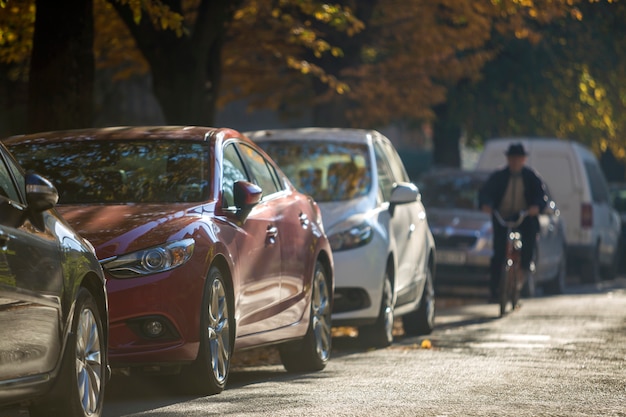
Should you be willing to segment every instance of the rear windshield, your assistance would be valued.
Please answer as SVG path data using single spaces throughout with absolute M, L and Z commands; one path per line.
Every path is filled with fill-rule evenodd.
M 312 196 L 317 202 L 343 201 L 367 195 L 371 187 L 371 168 L 367 145 L 352 143 L 332 141 L 293 141 L 281 140 L 279 141 L 263 141 L 258 143 L 275 161 L 298 190 Z
M 478 209 L 478 195 L 479 191 L 486 179 L 486 176 L 477 176 L 470 174 L 461 174 L 455 175 L 435 175 L 423 177 L 418 183 L 422 198 L 423 204 L 427 207 L 442 208 Z
M 208 173 L 208 149 L 203 143 L 165 140 L 153 140 L 151 141 L 115 141 L 107 142 L 93 141 L 25 144 L 11 145 L 10 150 L 25 169 L 34 171 L 50 179 L 59 190 L 59 204 L 109 203 L 154 203 L 200 201 L 206 200 L 209 182 Z

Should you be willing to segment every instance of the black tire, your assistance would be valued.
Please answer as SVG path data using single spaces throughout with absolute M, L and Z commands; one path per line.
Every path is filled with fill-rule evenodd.
M 500 276 L 499 297 L 500 317 L 504 316 L 506 313 L 506 308 L 509 300 L 510 292 L 510 281 L 511 281 L 509 277 L 510 269 L 503 266 Z
M 600 273 L 599 252 L 599 248 L 595 247 L 592 258 L 584 261 L 580 269 L 580 277 L 582 282 L 595 284 L 600 282 Z
M 565 284 L 567 272 L 567 262 L 565 253 L 565 249 L 562 255 L 560 260 L 557 272 L 552 280 L 551 280 L 543 286 L 543 289 L 546 294 L 555 295 L 562 294 L 564 293 L 566 284 Z
M 383 348 L 391 345 L 393 341 L 394 309 L 393 292 L 389 272 L 385 272 L 383 283 L 383 289 L 378 317 L 375 324 L 359 327 L 358 332 L 358 339 L 361 344 L 366 347 Z
M 418 309 L 402 317 L 404 333 L 408 336 L 412 336 L 427 335 L 433 332 L 435 319 L 435 293 L 432 272 L 430 266 L 427 271 L 427 275 L 422 295 Z
M 52 390 L 42 401 L 32 405 L 29 409 L 29 415 L 33 417 L 56 416 L 79 417 L 98 417 L 102 414 L 107 371 L 105 339 L 101 316 L 93 296 L 86 288 L 82 287 L 78 291 L 72 323 L 71 333 L 62 360 L 62 367 Z
M 601 278 L 605 280 L 612 280 L 617 276 L 619 267 L 619 255 L 622 251 L 622 246 L 620 242 L 615 249 L 615 251 L 612 258 L 610 264 L 602 268 L 601 269 Z
M 324 369 L 330 357 L 331 351 L 331 296 L 328 283 L 327 270 L 319 260 L 316 263 L 313 275 L 309 323 L 307 332 L 303 340 L 292 342 L 279 346 L 279 354 L 284 367 L 289 372 L 303 372 L 318 371 Z
M 212 395 L 220 393 L 224 390 L 229 374 L 234 338 L 232 299 L 222 273 L 218 267 L 212 266 L 209 270 L 203 298 L 200 322 L 200 347 L 198 356 L 194 363 L 186 367 L 180 377 L 181 386 L 186 393 L 202 395 Z
M 617 255 L 619 259 L 618 262 L 618 274 L 620 274 L 626 272 L 626 257 Z M 626 248 L 626 231 L 624 231 L 620 237 L 618 249 L 618 254 L 622 254 L 623 252 Z
M 511 283 L 510 291 L 511 309 L 514 310 L 519 307 L 519 302 L 521 295 L 521 291 L 524 284 L 524 278 L 525 271 L 521 267 L 517 266 L 510 270 L 513 275 Z M 534 282 L 533 285 L 533 293 L 534 291 Z

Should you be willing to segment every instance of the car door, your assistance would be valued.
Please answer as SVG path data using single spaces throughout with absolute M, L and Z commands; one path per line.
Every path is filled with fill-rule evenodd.
M 426 251 L 424 245 L 420 240 L 419 236 L 423 236 L 426 223 L 419 220 L 420 213 L 424 211 L 417 199 L 415 203 L 401 204 L 390 207 L 391 213 L 389 221 L 390 234 L 392 234 L 395 245 L 394 249 L 397 262 L 396 275 L 395 279 L 397 292 L 397 306 L 413 301 L 420 295 L 418 281 L 424 277 L 421 271 L 426 270 L 419 267 L 424 265 Z M 389 201 L 394 185 L 400 182 L 408 182 L 408 178 L 391 144 L 381 141 L 374 141 L 374 149 L 379 180 L 385 201 Z
M 273 164 L 261 154 L 251 147 L 240 143 L 239 148 L 246 164 L 250 169 L 252 180 L 264 190 L 262 202 L 272 209 L 276 215 L 271 224 L 272 236 L 268 236 L 280 249 L 280 259 L 277 263 L 280 270 L 280 288 L 279 299 L 280 305 L 272 311 L 272 322 L 274 326 L 281 327 L 292 324 L 300 320 L 304 311 L 301 304 L 296 303 L 303 300 L 305 275 L 310 265 L 311 254 L 307 249 L 313 247 L 311 230 L 309 222 L 310 214 L 303 210 L 305 201 L 298 198 L 299 194 L 290 193 Z
M 564 238 L 562 225 L 560 224 L 561 220 L 558 210 L 550 209 L 538 216 L 539 226 L 539 231 L 537 248 L 538 256 L 536 268 L 537 268 L 538 278 L 544 280 L 548 280 L 554 277 L 557 272 L 560 265 L 561 257 L 564 256 Z M 549 202 L 554 205 L 553 200 L 548 190 L 547 194 Z
M 312 275 L 314 255 L 313 250 L 315 246 L 312 223 L 314 214 L 307 197 L 297 192 L 292 192 L 285 184 L 281 176 L 268 161 L 267 166 L 281 188 L 272 202 L 281 215 L 281 219 L 277 224 L 279 231 L 279 241 L 281 249 L 281 305 L 282 311 L 279 319 L 282 325 L 292 324 L 300 320 L 304 311 L 300 302 L 304 299 L 305 289 L 311 280 Z
M 264 196 L 259 204 L 254 207 L 243 222 L 233 222 L 234 234 L 232 238 L 236 240 L 237 256 L 234 262 L 238 270 L 240 288 L 235 298 L 238 329 L 238 335 L 242 336 L 268 330 L 267 319 L 275 315 L 280 299 L 280 281 L 281 255 L 276 224 L 277 213 L 275 207 L 267 197 L 275 192 L 271 185 L 254 175 L 253 155 L 250 154 L 252 148 L 243 148 L 242 153 L 233 141 L 224 146 L 223 158 L 222 191 L 225 210 L 234 209 L 233 186 L 236 181 L 246 181 L 255 183 L 262 188 Z
M 619 216 L 611 204 L 610 195 L 606 181 L 599 165 L 596 161 L 585 160 L 584 165 L 585 171 L 588 178 L 593 206 L 592 212 L 593 218 L 592 223 L 593 227 L 597 229 L 600 243 L 599 252 L 603 266 L 612 264 L 618 246 L 621 223 Z
M 61 346 L 62 322 L 61 302 L 63 279 L 58 242 L 49 228 L 54 227 L 53 223 L 46 225 L 46 230 L 38 230 L 25 217 L 25 202 L 17 187 L 24 189 L 24 181 L 20 171 L 2 151 L 0 158 L 0 326 L 2 333 L 0 340 L 0 380 L 44 373 L 51 371 L 57 363 Z

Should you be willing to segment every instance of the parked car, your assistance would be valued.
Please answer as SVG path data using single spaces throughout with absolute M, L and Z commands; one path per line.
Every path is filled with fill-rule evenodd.
M 110 372 L 107 363 L 108 306 L 103 273 L 90 243 L 80 237 L 54 209 L 58 196 L 57 190 L 47 179 L 32 173 L 25 173 L 4 147 L 0 144 L 0 333 L 0 407 L 14 404 L 28 405 L 30 417 L 55 415 L 73 417 L 102 415 L 105 385 Z
M 388 138 L 374 130 L 319 128 L 267 130 L 246 133 L 251 139 L 260 145 L 281 167 L 297 188 L 313 197 L 320 206 L 324 223 L 334 254 L 336 274 L 335 302 L 332 317 L 334 326 L 358 326 L 358 336 L 365 345 L 378 347 L 392 344 L 394 316 L 402 316 L 404 332 L 410 335 L 431 333 L 434 325 L 435 307 L 433 280 L 434 272 L 435 246 L 417 187 L 410 182 L 400 158 Z
M 423 202 L 429 214 L 429 222 L 437 247 L 437 283 L 458 286 L 483 286 L 488 287 L 490 271 L 490 260 L 493 252 L 491 216 L 481 211 L 478 206 L 478 192 L 491 173 L 486 171 L 469 171 L 457 169 L 448 169 L 429 172 L 421 176 L 419 182 Z M 527 296 L 534 296 L 536 287 L 540 286 L 549 294 L 559 294 L 564 291 L 566 274 L 566 250 L 564 226 L 560 213 L 553 200 L 549 202 L 549 210 L 539 215 L 539 232 L 530 274 L 522 293 Z
M 626 183 L 619 183 L 615 182 L 613 183 L 609 183 L 609 190 L 611 197 L 611 201 L 615 210 L 617 210 L 620 215 L 621 222 L 620 237 L 620 241 L 618 253 L 618 268 L 620 272 L 626 271 L 626 257 L 623 252 L 626 248 Z
M 506 163 L 505 151 L 512 142 L 522 142 L 528 155 L 527 164 L 540 174 L 550 189 L 564 219 L 567 248 L 568 270 L 576 272 L 587 282 L 597 282 L 603 274 L 606 279 L 615 276 L 619 257 L 619 238 L 621 223 L 619 215 L 611 203 L 607 182 L 597 159 L 589 149 L 578 143 L 568 140 L 548 138 L 502 138 L 488 140 L 475 168 L 482 170 L 493 170 Z
M 43 173 L 57 182 L 60 194 L 59 209 L 73 226 L 92 241 L 105 272 L 110 305 L 110 361 L 114 370 L 178 374 L 179 385 L 188 392 L 210 394 L 222 392 L 227 381 L 233 351 L 278 343 L 282 361 L 287 371 L 313 371 L 325 368 L 331 353 L 331 315 L 334 280 L 333 258 L 316 203 L 308 196 L 299 193 L 265 153 L 235 130 L 223 128 L 159 126 L 155 127 L 122 127 L 41 133 L 9 138 L 6 143 L 25 167 Z

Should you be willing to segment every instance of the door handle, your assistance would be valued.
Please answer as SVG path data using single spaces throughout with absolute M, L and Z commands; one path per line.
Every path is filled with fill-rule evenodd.
M 307 215 L 304 213 L 300 213 L 299 218 L 301 225 L 303 228 L 304 229 L 308 229 L 310 222 Z
M 269 244 L 273 244 L 276 242 L 276 238 L 278 234 L 278 230 L 276 226 L 272 225 L 269 225 L 266 230 L 266 237 L 267 241 Z

